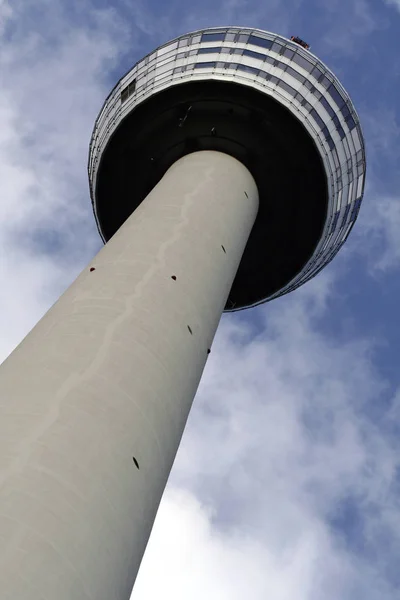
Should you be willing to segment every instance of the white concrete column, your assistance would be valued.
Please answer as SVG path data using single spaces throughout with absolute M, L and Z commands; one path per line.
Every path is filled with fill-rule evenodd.
M 0 596 L 2 600 L 128 600 L 207 357 L 222 312 L 258 209 L 258 192 L 251 174 L 241 163 L 222 153 L 203 151 L 186 156 L 173 165 L 140 206 L 0 368 Z

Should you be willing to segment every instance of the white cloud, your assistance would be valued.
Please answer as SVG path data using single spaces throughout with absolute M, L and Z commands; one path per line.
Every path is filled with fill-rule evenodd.
M 400 267 L 400 241 L 399 237 L 400 225 L 400 198 L 395 196 L 383 196 L 372 191 L 368 192 L 367 197 L 363 202 L 363 207 L 352 237 L 356 243 L 352 248 L 352 252 L 367 259 L 368 269 L 375 276 L 382 276 Z
M 153 598 L 169 587 L 178 600 L 189 597 L 240 598 L 248 591 L 255 600 L 266 598 L 312 600 L 362 597 L 368 600 L 392 598 L 395 587 L 400 508 L 396 487 L 399 443 L 388 436 L 386 430 L 368 417 L 369 410 L 385 392 L 385 386 L 374 369 L 372 359 L 373 346 L 364 339 L 337 343 L 319 331 L 318 323 L 334 306 L 334 297 L 324 306 L 313 302 L 315 292 L 326 285 L 323 275 L 299 292 L 266 307 L 261 318 L 266 320 L 254 340 L 251 326 L 237 317 L 225 319 L 219 332 L 184 438 L 133 596 L 134 600 Z M 350 502 L 354 504 L 359 520 L 359 532 L 346 536 L 345 524 L 337 531 L 331 525 Z M 363 541 L 355 550 L 357 534 Z M 386 547 L 376 541 L 385 537 Z M 379 558 L 369 556 L 379 552 Z
M 400 9 L 400 0 L 384 0 L 384 2 L 388 5 L 396 7 L 399 11 Z
M 383 600 L 393 597 L 399 534 L 399 510 L 396 478 L 399 450 L 393 430 L 399 402 L 394 400 L 382 422 L 371 423 L 367 411 L 385 394 L 385 385 L 373 367 L 373 342 L 363 339 L 338 342 L 322 331 L 321 324 L 335 308 L 337 265 L 301 290 L 252 313 L 254 321 L 237 314 L 223 321 L 197 398 L 133 597 L 137 600 L 172 594 L 177 598 L 238 599 L 250 594 L 253 599 L 293 600 L 348 599 Z M 0 276 L 3 283 L 0 299 L 0 355 L 7 355 L 100 245 L 91 214 L 86 176 L 87 147 L 94 118 L 112 82 L 107 79 L 121 52 L 137 43 L 129 25 L 116 10 L 95 9 L 90 4 L 47 0 L 0 3 L 0 30 L 3 34 L 0 64 L 4 84 L 0 101 L 0 179 L 2 183 L 0 210 Z M 195 19 L 189 10 L 175 19 L 166 10 L 156 20 L 151 10 L 130 2 L 135 19 L 134 27 L 151 38 L 148 49 L 183 31 L 215 23 L 240 22 L 285 31 L 299 2 L 258 4 L 229 0 L 217 7 L 200 5 Z M 396 229 L 400 214 L 393 203 L 382 200 L 363 235 L 379 236 L 388 251 L 380 257 L 382 268 L 388 268 L 399 259 Z M 330 527 L 350 498 L 356 504 L 365 549 L 353 549 L 354 539 L 346 537 L 345 525 L 340 533 Z M 41 9 L 40 29 L 29 11 Z
M 63 3 L 42 1 L 33 5 L 29 2 L 14 2 L 12 12 L 7 10 L 0 57 L 3 87 L 0 102 L 0 178 L 2 182 L 0 210 L 0 249 L 2 258 L 0 267 L 4 282 L 1 299 L 0 328 L 3 334 L 0 345 L 0 356 L 5 356 L 79 271 L 100 245 L 91 212 L 86 171 L 88 145 L 95 117 L 109 88 L 106 75 L 116 63 L 130 30 L 113 10 L 88 10 L 83 21 L 78 23 L 69 16 Z M 32 25 L 31 10 L 42 10 L 42 35 Z

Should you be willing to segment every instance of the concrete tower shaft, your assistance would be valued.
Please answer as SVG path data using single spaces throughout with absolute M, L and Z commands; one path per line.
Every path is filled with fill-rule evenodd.
M 128 600 L 207 357 L 224 306 L 258 210 L 258 193 L 254 180 L 246 168 L 233 158 L 217 152 L 197 152 L 176 162 L 135 212 L 0 368 L 0 587 L 2 600 L 38 600 L 44 598 L 63 600 Z

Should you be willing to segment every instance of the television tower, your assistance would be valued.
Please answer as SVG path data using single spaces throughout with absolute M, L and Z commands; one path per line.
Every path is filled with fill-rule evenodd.
M 364 144 L 359 120 L 349 96 L 334 75 L 299 38 L 288 39 L 265 31 L 232 27 L 196 31 L 164 44 L 135 65 L 114 87 L 97 118 L 90 145 L 88 170 L 93 207 L 98 229 L 106 245 L 0 368 L 0 587 L 2 600 L 128 600 L 222 312 L 252 307 L 292 291 L 316 275 L 330 261 L 344 243 L 356 219 L 363 194 L 365 170 Z

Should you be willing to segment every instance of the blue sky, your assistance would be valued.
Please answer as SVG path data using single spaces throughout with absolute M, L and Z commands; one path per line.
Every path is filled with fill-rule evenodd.
M 4 359 L 101 247 L 91 212 L 86 172 L 87 150 L 93 122 L 108 91 L 128 68 L 151 49 L 188 30 L 228 24 L 261 28 L 288 36 L 299 34 L 342 81 L 357 107 L 365 135 L 368 164 L 366 192 L 359 218 L 343 250 L 321 275 L 291 295 L 246 312 L 223 317 L 132 597 L 133 600 L 150 600 L 169 589 L 177 599 L 239 600 L 251 593 L 253 600 L 354 600 L 385 600 L 399 597 L 400 519 L 400 385 L 399 366 L 400 228 L 399 165 L 400 153 L 400 0 L 331 0 L 328 4 L 311 0 L 230 0 L 201 2 L 125 0 L 114 2 L 83 0 L 0 0 L 0 197 L 0 357 Z

